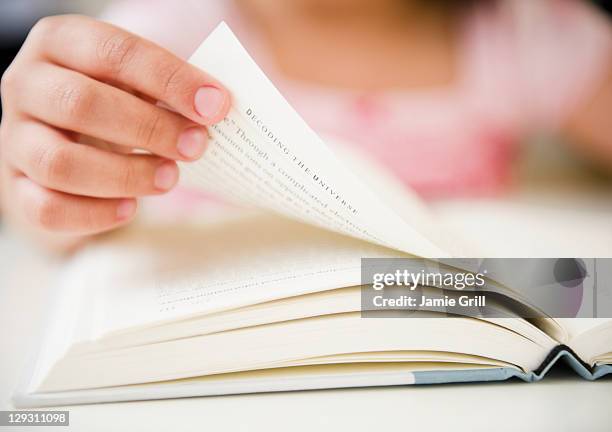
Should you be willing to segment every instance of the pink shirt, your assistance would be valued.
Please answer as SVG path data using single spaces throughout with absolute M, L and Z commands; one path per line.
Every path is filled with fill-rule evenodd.
M 577 0 L 512 1 L 482 2 L 467 15 L 460 40 L 462 57 L 460 77 L 453 86 L 440 89 L 373 93 L 341 90 L 292 81 L 281 76 L 267 56 L 265 47 L 229 1 L 119 0 L 109 9 L 103 18 L 155 41 L 186 59 L 221 19 L 226 21 L 256 60 L 294 107 L 317 132 L 337 136 L 360 147 L 386 166 L 403 181 L 427 197 L 489 193 L 497 191 L 507 184 L 521 137 L 537 130 L 554 130 L 571 114 L 571 110 L 592 94 L 608 69 L 612 47 L 612 37 L 608 23 L 593 7 Z

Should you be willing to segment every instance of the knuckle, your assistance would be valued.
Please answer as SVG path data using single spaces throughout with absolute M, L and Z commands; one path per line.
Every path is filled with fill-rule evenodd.
M 48 16 L 42 18 L 38 20 L 32 28 L 29 34 L 29 39 L 43 40 L 50 34 L 56 31 L 59 26 L 60 26 L 62 21 L 62 17 L 58 16 Z
M 64 43 L 66 33 L 76 27 L 77 24 L 92 19 L 85 16 L 73 14 L 67 14 L 65 15 L 59 15 L 47 16 L 39 19 L 32 27 L 24 44 L 27 49 L 41 52 L 47 50 L 50 40 L 55 39 L 54 43 Z
M 127 161 L 120 169 L 120 174 L 117 181 L 117 188 L 120 193 L 125 196 L 128 196 L 134 192 L 135 186 L 138 180 L 138 176 L 135 170 L 135 166 Z
M 94 101 L 93 93 L 93 89 L 91 85 L 85 85 L 72 82 L 55 85 L 53 92 L 52 98 L 55 99 L 55 103 L 60 114 L 65 117 L 80 121 L 84 120 L 88 113 L 89 113 Z
M 84 208 L 81 216 L 82 220 L 81 222 L 84 229 L 87 230 L 94 230 L 99 229 L 100 225 L 102 221 L 99 213 L 94 206 L 88 206 Z
M 8 117 L 5 112 L 4 117 L 0 123 L 0 169 L 5 165 L 10 154 L 9 145 L 14 145 L 17 140 L 12 138 L 14 134 L 14 128 L 11 121 L 9 121 Z M 0 192 L 0 197 L 2 195 Z
M 6 69 L 2 76 L 0 80 L 0 95 L 4 101 L 6 96 L 8 96 L 17 85 L 17 75 L 14 64 Z
M 137 137 L 136 135 L 137 146 L 142 148 L 152 150 L 155 146 L 155 141 L 162 131 L 163 112 L 158 108 L 152 106 L 151 111 L 148 115 L 143 115 L 137 128 Z
M 43 229 L 52 231 L 60 228 L 63 217 L 63 212 L 62 207 L 53 196 L 46 194 L 39 197 L 33 206 L 31 216 L 35 224 Z
M 185 67 L 185 63 L 173 61 L 169 61 L 162 65 L 157 67 L 156 73 L 160 80 L 160 90 L 162 99 L 166 100 L 170 96 L 180 91 L 183 80 L 181 79 L 182 73 Z
M 115 31 L 101 38 L 97 46 L 97 56 L 99 60 L 113 75 L 117 75 L 121 73 L 129 63 L 137 50 L 139 43 L 138 37 L 130 34 Z
M 69 148 L 62 146 L 41 146 L 33 153 L 33 165 L 40 179 L 47 184 L 54 185 L 60 183 L 66 183 L 70 182 L 74 167 L 73 158 Z

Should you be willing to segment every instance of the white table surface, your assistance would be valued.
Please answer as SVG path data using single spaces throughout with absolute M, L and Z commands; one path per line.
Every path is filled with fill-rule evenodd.
M 70 407 L 70 430 L 103 431 L 143 430 L 152 431 L 188 430 L 384 430 L 388 428 L 419 430 L 467 430 L 612 431 L 612 378 L 591 382 L 583 381 L 568 370 L 556 370 L 542 382 L 531 384 L 515 381 L 500 383 L 444 385 L 295 392 L 78 406 Z M 438 204 L 437 209 L 453 225 L 469 236 L 486 240 L 490 249 L 502 255 L 525 254 L 539 255 L 612 256 L 612 200 L 607 192 L 591 198 L 581 193 L 574 194 L 570 202 L 563 196 L 531 199 L 529 194 L 498 200 L 480 200 L 473 202 L 450 202 Z M 6 232 L 0 232 L 0 409 L 11 409 L 10 397 L 32 345 L 46 306 L 44 299 L 57 264 Z

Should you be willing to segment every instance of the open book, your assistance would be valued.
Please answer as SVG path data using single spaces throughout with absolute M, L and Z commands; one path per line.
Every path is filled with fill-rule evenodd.
M 252 60 L 223 22 L 198 49 L 190 61 L 222 81 L 233 94 L 233 107 L 226 120 L 210 129 L 211 146 L 201 161 L 182 166 L 182 185 L 221 195 L 247 208 L 223 217 L 175 225 L 137 226 L 102 239 L 75 256 L 65 269 L 50 309 L 50 319 L 39 349 L 14 398 L 18 407 L 323 388 L 502 380 L 515 376 L 528 381 L 539 380 L 559 357 L 566 357 L 580 375 L 591 380 L 612 371 L 612 320 L 583 320 L 502 318 L 440 317 L 367 319 L 360 316 L 361 257 L 447 257 L 473 254 L 440 230 L 417 198 L 382 172 L 357 156 L 335 154 L 297 115 Z

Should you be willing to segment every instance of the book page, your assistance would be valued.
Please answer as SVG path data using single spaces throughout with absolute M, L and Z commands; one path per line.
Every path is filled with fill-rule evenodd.
M 568 333 L 568 341 L 563 341 L 566 343 L 570 343 L 574 340 L 602 325 L 610 324 L 612 319 L 608 318 L 554 318 Z
M 239 203 L 260 207 L 309 224 L 419 256 L 430 257 L 449 256 L 448 252 L 422 233 L 432 230 L 420 227 L 426 219 L 420 206 L 414 206 L 414 218 L 403 219 L 387 206 L 338 160 L 332 152 L 291 107 L 251 58 L 225 23 L 221 23 L 191 57 L 190 62 L 214 76 L 232 92 L 233 106 L 227 117 L 220 123 L 209 128 L 211 137 L 208 150 L 198 162 L 182 164 L 182 184 L 215 193 Z M 408 165 L 419 161 L 405 161 Z
M 83 340 L 96 339 L 110 332 L 169 322 L 195 315 L 215 312 L 282 298 L 361 284 L 361 257 L 390 257 L 407 256 L 396 251 L 268 213 L 246 213 L 242 211 L 240 215 L 220 221 L 208 221 L 205 214 L 199 224 L 138 224 L 93 243 L 74 257 L 66 271 L 63 283 L 84 294 L 95 306 L 86 313 L 80 326 L 88 331 L 78 337 Z

